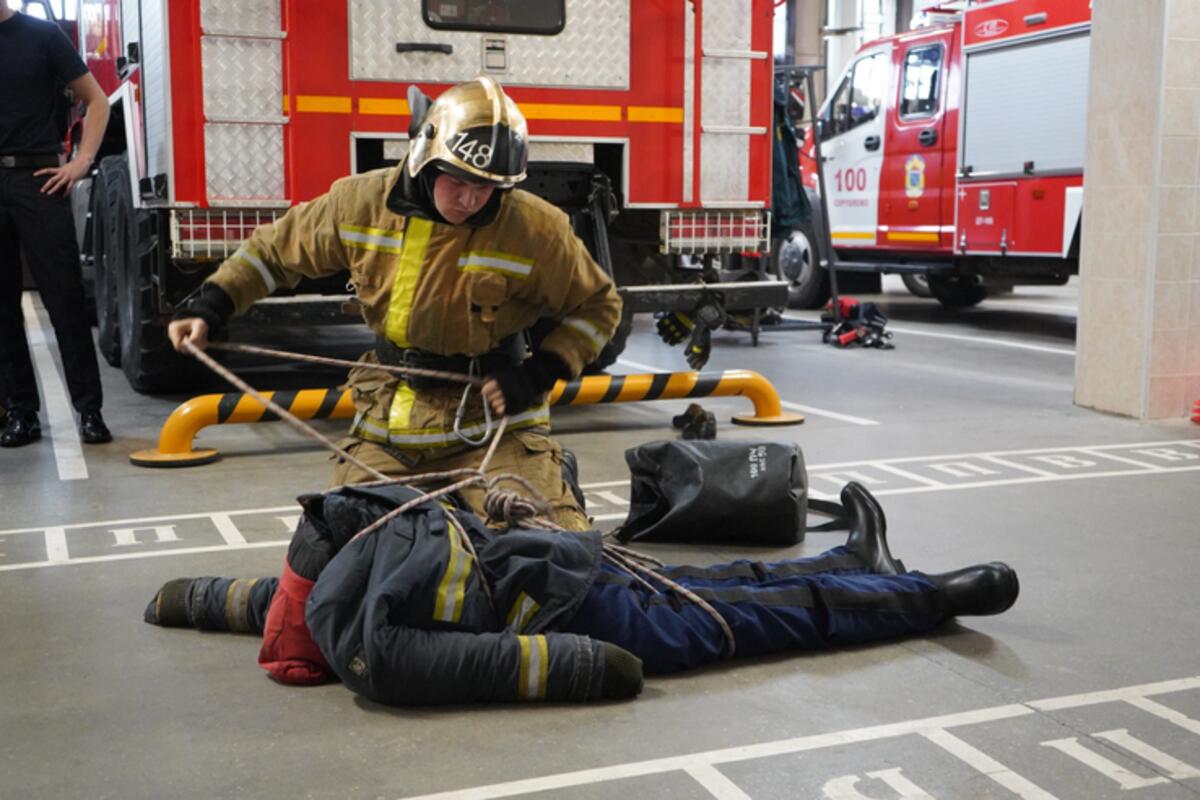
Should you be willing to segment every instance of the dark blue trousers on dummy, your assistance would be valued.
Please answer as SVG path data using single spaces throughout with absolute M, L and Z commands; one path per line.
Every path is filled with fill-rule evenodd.
M 884 575 L 869 573 L 852 552 L 840 546 L 815 557 L 766 564 L 744 560 L 710 567 L 666 567 L 659 572 L 707 601 L 731 627 L 736 644 L 736 656 L 755 656 L 787 650 L 821 650 L 876 641 L 928 631 L 949 616 L 941 590 L 923 573 Z M 575 617 L 561 629 L 586 635 L 624 647 L 642 659 L 646 673 L 667 673 L 691 668 L 720 659 L 726 647 L 721 628 L 708 612 L 669 589 L 653 592 L 622 571 L 605 564 Z

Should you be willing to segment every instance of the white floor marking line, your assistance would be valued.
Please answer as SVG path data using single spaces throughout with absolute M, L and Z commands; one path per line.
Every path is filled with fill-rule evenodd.
M 869 426 L 882 424 L 877 421 L 836 412 L 811 406 L 781 400 L 781 405 L 785 408 L 814 416 L 819 416 L 859 425 Z M 641 370 L 652 373 L 663 371 L 653 366 L 620 358 L 617 363 L 625 367 Z
M 1106 778 L 1115 782 L 1123 792 L 1138 789 L 1169 782 L 1167 778 L 1161 776 L 1143 777 L 1091 749 L 1079 741 L 1078 737 L 1069 737 L 1060 739 L 1042 742 L 1041 745 L 1056 750 L 1090 768 Z
M 55 527 L 44 530 L 44 538 L 47 555 L 48 564 L 63 564 L 71 561 L 66 541 L 65 528 L 61 527 Z
M 55 364 L 55 360 L 38 317 L 39 301 L 35 301 L 32 291 L 22 295 L 22 307 L 29 346 L 39 381 L 58 473 L 60 480 L 86 480 L 89 476 L 73 414 L 65 387 Z
M 993 455 L 983 457 L 984 460 L 1012 469 L 1026 472 L 1043 477 L 1053 477 L 1057 474 L 1026 465 L 1022 465 Z
M 788 409 L 815 416 L 820 416 L 862 426 L 871 426 L 880 425 L 880 421 L 835 412 L 806 405 L 780 400 L 781 406 Z
M 967 342 L 995 346 L 1070 356 L 1074 357 L 1076 353 L 1074 349 L 1031 344 L 989 337 L 982 337 L 924 331 L 888 325 L 888 329 L 895 333 Z
M 986 708 L 920 719 L 689 754 L 601 767 L 406 798 L 405 800 L 483 800 L 558 789 L 681 770 L 687 771 L 701 764 L 715 765 L 797 753 L 826 748 L 915 734 L 945 741 L 957 757 L 967 748 L 975 753 L 979 752 L 948 734 L 947 729 L 1027 716 L 1041 711 L 1056 710 L 1110 702 L 1130 702 L 1153 695 L 1200 689 L 1200 675 L 1187 678 L 1130 686 L 1123 688 Z M 991 777 L 1004 772 L 1009 782 L 998 781 L 1022 797 L 1054 798 L 984 754 L 978 754 L 990 762 L 984 772 Z
M 1170 779 L 1179 780 L 1200 777 L 1200 770 L 1161 750 L 1132 736 L 1127 729 L 1122 728 L 1095 733 L 1095 737 L 1111 742 L 1119 747 L 1160 768 Z
M 247 543 L 243 535 L 227 514 L 213 514 L 212 520 L 219 533 L 226 543 L 231 546 L 239 546 Z
M 1134 697 L 1124 701 L 1140 709 L 1183 728 L 1196 735 L 1200 736 L 1200 722 L 1185 715 L 1180 712 L 1144 697 Z
M 54 561 L 32 562 L 8 565 L 0 565 L 0 573 L 11 571 L 59 566 L 70 566 L 111 562 L 145 558 L 153 558 L 204 553 L 227 552 L 235 550 L 248 550 L 272 547 L 287 547 L 291 541 L 287 539 L 260 542 L 249 542 L 243 545 L 231 546 L 226 544 L 120 554 L 101 556 L 92 556 L 73 558 L 68 561 Z
M 921 731 L 922 736 L 1020 797 L 1029 800 L 1056 800 L 1055 796 L 1010 769 L 988 755 L 955 736 L 944 730 Z
M 1160 465 L 1155 465 L 1120 456 L 1080 448 L 1080 451 L 1091 456 L 1120 462 L 1149 469 L 1158 469 Z
M 750 796 L 744 792 L 726 776 L 711 765 L 706 763 L 699 763 L 684 770 L 717 800 L 751 800 Z
M 61 526 L 66 529 L 101 527 L 125 527 L 157 522 L 172 522 L 191 519 L 209 519 L 217 514 L 238 515 L 263 514 L 274 514 L 297 510 L 297 505 L 213 512 L 189 513 L 112 520 L 88 521 L 68 524 Z M 23 528 L 0 531 L 0 536 L 30 533 L 44 533 L 46 526 Z
M 937 487 L 926 486 L 908 487 L 893 489 L 870 489 L 874 496 L 883 496 L 986 488 L 1016 485 L 1114 477 L 1128 477 L 1148 475 L 1174 474 L 1183 472 L 1200 471 L 1200 465 L 1192 467 L 1181 467 L 1151 470 L 1145 469 L 1135 469 L 1085 473 L 1070 475 L 1057 475 L 1050 477 L 1031 476 L 1027 477 L 975 482 Z
M 921 476 L 890 465 L 881 463 L 877 467 L 882 470 L 926 486 L 937 488 L 943 488 L 947 486 L 945 483 Z
M 1194 447 L 1200 444 L 1200 439 L 1188 439 L 1147 442 L 1137 442 L 1101 445 L 1075 445 L 999 451 L 986 451 L 971 453 L 938 454 L 884 459 L 837 462 L 823 464 L 809 465 L 808 470 L 843 468 L 886 463 L 897 464 L 924 461 L 937 461 L 953 459 L 985 458 L 991 456 L 1008 456 L 1044 453 L 1063 453 L 1081 450 L 1096 451 L 1115 449 L 1177 446 Z

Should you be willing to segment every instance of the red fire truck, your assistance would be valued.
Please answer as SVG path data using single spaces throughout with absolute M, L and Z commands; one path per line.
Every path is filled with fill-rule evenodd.
M 1082 202 L 1090 21 L 1090 0 L 1000 0 L 928 12 L 933 25 L 863 45 L 833 87 L 817 118 L 830 236 L 839 274 L 845 271 L 927 273 L 930 292 L 946 307 L 978 304 L 990 290 L 1021 284 L 1061 284 L 1077 273 Z M 810 228 L 789 233 L 780 257 L 795 305 L 820 305 L 828 294 L 828 273 L 815 267 L 810 244 L 819 240 Z M 808 184 L 815 183 L 815 165 L 810 159 L 802 166 Z M 803 147 L 811 148 L 811 131 Z
M 635 0 L 80 0 L 79 43 L 92 69 L 111 92 L 115 113 L 90 196 L 90 228 L 101 349 L 138 389 L 178 388 L 180 365 L 166 343 L 163 326 L 174 308 L 258 225 L 321 193 L 340 176 L 395 164 L 405 155 L 411 116 L 405 92 L 413 84 L 435 98 L 445 87 L 481 74 L 495 75 L 525 111 L 531 134 L 530 189 L 567 209 L 600 263 L 613 271 L 629 312 L 693 309 L 702 299 L 736 309 L 782 304 L 785 284 L 768 280 L 702 285 L 720 254 L 764 251 L 769 240 L 772 1 Z M 302 284 L 295 299 L 269 298 L 250 313 L 252 320 L 344 320 L 344 277 L 320 285 Z M 628 332 L 628 320 L 603 359 L 614 360 Z

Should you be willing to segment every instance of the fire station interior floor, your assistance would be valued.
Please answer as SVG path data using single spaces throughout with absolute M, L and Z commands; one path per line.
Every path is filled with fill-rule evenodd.
M 930 636 L 835 652 L 724 664 L 679 677 L 649 680 L 639 700 L 620 703 L 395 709 L 364 702 L 339 685 L 305 689 L 277 686 L 257 667 L 255 638 L 152 627 L 141 622 L 143 608 L 163 581 L 184 575 L 277 575 L 296 514 L 295 495 L 326 486 L 328 455 L 281 423 L 213 427 L 201 431 L 196 445 L 220 449 L 222 460 L 201 468 L 152 470 L 130 465 L 129 452 L 154 446 L 161 423 L 183 397 L 135 395 L 115 368 L 102 367 L 114 444 L 80 448 L 73 436 L 45 311 L 26 300 L 45 398 L 42 443 L 0 453 L 0 797 L 311 797 L 394 798 L 414 796 L 612 798 L 1187 798 L 1200 796 L 1200 626 L 1195 615 L 1200 552 L 1200 428 L 1186 421 L 1142 422 L 1097 413 L 1072 405 L 1076 287 L 1019 290 L 960 313 L 945 311 L 888 280 L 878 301 L 891 320 L 895 350 L 834 349 L 812 331 L 764 331 L 757 348 L 744 333 L 720 332 L 709 369 L 753 368 L 772 380 L 787 408 L 808 416 L 798 427 L 754 429 L 729 425 L 731 415 L 751 410 L 746 398 L 701 399 L 720 419 L 719 436 L 794 440 L 803 446 L 814 490 L 832 494 L 849 478 L 874 490 L 888 512 L 891 549 L 911 567 L 932 572 L 998 558 L 1020 573 L 1021 597 L 1003 616 L 961 619 Z M 635 444 L 676 435 L 669 423 L 688 400 L 556 409 L 555 434 L 579 456 L 591 511 L 604 529 L 624 518 L 629 479 L 622 452 Z M 841 542 L 844 534 L 814 533 L 794 549 L 645 546 L 667 561 L 701 563 L 815 553 Z M 640 319 L 618 372 L 681 369 L 682 355 L 657 341 L 651 319 Z M 287 367 L 244 371 L 261 389 L 333 386 L 337 372 Z M 360 332 L 324 330 L 304 339 L 322 342 L 322 352 L 351 356 L 370 342 Z M 336 436 L 345 423 L 325 421 L 318 429 Z

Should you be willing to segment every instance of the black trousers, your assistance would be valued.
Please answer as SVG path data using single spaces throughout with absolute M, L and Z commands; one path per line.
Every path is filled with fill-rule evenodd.
M 23 252 L 54 329 L 73 406 L 80 412 L 99 410 L 103 401 L 97 358 L 92 338 L 69 199 L 65 196 L 44 194 L 40 190 L 48 177 L 34 176 L 35 168 L 0 168 L 0 391 L 6 394 L 5 406 L 11 411 L 38 411 L 40 403 L 21 310 L 22 276 L 20 256 Z

